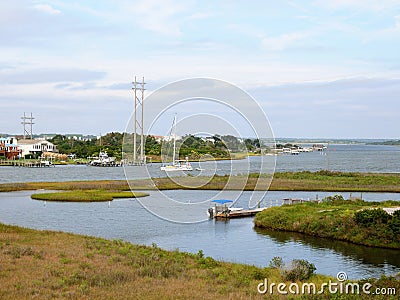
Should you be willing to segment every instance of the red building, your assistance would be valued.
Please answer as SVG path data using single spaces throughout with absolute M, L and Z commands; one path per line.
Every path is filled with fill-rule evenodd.
M 4 143 L 0 141 L 0 157 L 5 157 L 6 155 L 5 156 L 6 150 L 5 143 Z
M 4 158 L 12 160 L 13 159 L 18 159 L 21 155 L 22 150 L 17 148 L 19 147 L 17 145 L 13 143 L 13 138 L 0 138 L 0 157 L 4 157 Z

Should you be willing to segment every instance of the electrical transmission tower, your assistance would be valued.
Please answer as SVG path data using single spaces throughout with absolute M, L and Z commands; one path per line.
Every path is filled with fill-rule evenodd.
M 135 75 L 134 81 L 132 82 L 133 86 L 134 96 L 134 120 L 133 143 L 133 163 L 137 165 L 146 164 L 146 159 L 144 153 L 144 95 L 145 87 L 144 77 L 142 78 L 142 82 L 138 82 Z M 138 128 L 140 132 L 140 141 L 139 146 L 137 140 Z
M 22 121 L 21 123 L 23 126 L 24 131 L 23 134 L 23 139 L 26 139 L 27 134 L 29 137 L 30 135 L 30 139 L 33 139 L 32 130 L 33 121 L 34 117 L 32 116 L 32 112 L 30 113 L 30 117 L 27 117 L 25 112 L 24 111 L 24 115 L 25 116 L 21 117 Z M 29 133 L 25 125 L 30 125 L 30 131 Z

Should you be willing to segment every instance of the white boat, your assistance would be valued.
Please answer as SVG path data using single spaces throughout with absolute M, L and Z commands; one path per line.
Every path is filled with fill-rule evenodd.
M 115 164 L 115 157 L 109 157 L 107 153 L 108 152 L 100 152 L 98 157 L 94 157 L 94 158 L 89 164 L 93 166 L 95 166 L 110 165 Z
M 313 147 L 314 150 L 319 151 L 323 151 L 327 150 L 327 146 L 326 146 L 322 144 L 314 144 Z
M 50 167 L 52 164 L 52 162 L 48 160 L 42 160 L 41 159 L 40 164 L 46 167 Z
M 190 163 L 187 159 L 185 160 L 174 160 L 172 164 L 168 165 L 161 166 L 161 170 L 164 171 L 192 171 L 193 169 Z
M 173 126 L 171 132 L 172 132 L 171 137 L 173 136 L 173 156 L 172 163 L 170 164 L 164 165 L 160 167 L 161 171 L 192 171 L 193 169 L 189 161 L 187 156 L 185 160 L 177 160 L 176 157 L 176 115 L 174 118 Z
M 296 150 L 297 149 L 292 149 L 291 151 L 291 155 L 299 155 L 300 151 Z
M 215 204 L 207 210 L 208 217 L 210 218 L 214 218 L 220 214 L 243 211 L 243 208 L 239 208 L 233 207 L 232 208 L 233 202 L 232 200 L 219 199 L 217 200 L 212 200 L 211 203 Z

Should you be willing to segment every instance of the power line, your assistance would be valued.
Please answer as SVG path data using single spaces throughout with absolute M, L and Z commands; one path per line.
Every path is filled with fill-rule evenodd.
M 133 86 L 134 96 L 134 119 L 133 140 L 133 144 L 134 148 L 133 153 L 133 164 L 145 164 L 146 160 L 144 154 L 144 96 L 145 86 L 144 77 L 142 77 L 142 81 L 138 83 L 136 75 L 133 82 L 132 81 Z M 140 142 L 138 146 L 137 142 L 137 134 L 138 128 L 140 131 Z M 138 115 L 138 111 L 141 110 L 139 117 Z
M 23 126 L 23 137 L 25 140 L 27 135 L 30 136 L 30 139 L 33 139 L 33 133 L 32 135 L 33 128 L 33 124 L 36 124 L 32 122 L 34 118 L 31 111 L 30 116 L 31 117 L 27 117 L 25 111 L 23 117 L 21 117 L 22 121 L 21 123 Z M 30 125 L 30 132 L 27 130 L 26 125 Z

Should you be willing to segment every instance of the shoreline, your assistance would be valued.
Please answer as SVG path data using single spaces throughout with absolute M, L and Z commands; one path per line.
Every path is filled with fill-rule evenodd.
M 110 240 L 102 238 L 55 231 L 37 230 L 0 223 L 0 237 L 2 269 L 2 287 L 0 295 L 4 299 L 27 298 L 55 298 L 66 297 L 76 299 L 125 299 L 130 298 L 151 299 L 162 298 L 197 299 L 265 299 L 266 295 L 258 294 L 257 287 L 267 277 L 269 282 L 282 282 L 291 284 L 276 267 L 260 267 L 244 264 L 220 261 L 203 255 L 201 249 L 196 253 L 163 250 L 154 244 L 151 246 L 137 245 L 119 240 Z M 400 281 L 394 277 L 383 276 L 379 279 L 369 278 L 368 280 L 377 287 L 394 287 L 400 290 Z M 311 277 L 295 282 L 311 282 L 318 286 L 330 280 L 334 282 L 338 280 L 330 276 L 312 274 Z M 326 288 L 325 293 L 318 295 L 319 299 L 328 299 L 332 297 Z M 353 299 L 354 295 L 344 295 L 340 299 Z M 366 279 L 350 281 L 363 283 Z M 302 295 L 292 295 L 297 298 Z
M 400 236 L 398 235 L 400 220 L 397 214 L 389 215 L 383 209 L 400 208 L 400 201 L 369 202 L 360 200 L 335 200 L 336 196 L 327 201 L 319 203 L 312 203 L 312 202 L 272 207 L 257 214 L 254 220 L 254 226 L 255 228 L 304 234 L 318 238 L 326 238 L 371 247 L 400 250 Z
M 69 297 L 75 299 L 128 299 L 156 299 L 160 297 L 172 299 L 216 299 L 236 297 L 246 299 L 250 298 L 263 299 L 257 292 L 257 286 L 265 277 L 277 281 L 283 281 L 278 271 L 271 268 L 261 268 L 244 264 L 225 262 L 204 256 L 201 250 L 196 254 L 184 252 L 163 250 L 154 244 L 151 246 L 137 245 L 119 240 L 109 240 L 101 238 L 62 232 L 36 230 L 0 223 L 0 234 L 2 266 L 2 287 L 0 297 L 6 299 L 38 297 L 43 298 L 53 294 L 52 298 Z M 312 280 L 319 283 L 332 277 L 320 275 L 313 275 Z
M 238 152 L 233 154 L 229 157 L 217 157 L 202 159 L 201 158 L 197 159 L 189 159 L 188 162 L 199 162 L 216 161 L 235 160 L 239 160 L 246 159 L 246 157 L 261 156 L 261 154 L 255 153 Z M 21 167 L 13 164 L 24 163 L 41 162 L 41 159 L 20 159 L 18 160 L 0 160 L 0 167 Z M 52 162 L 52 166 L 80 165 L 87 165 L 90 160 L 86 159 L 75 159 L 77 160 L 60 161 L 56 161 Z M 160 157 L 154 157 L 149 156 L 151 163 L 169 163 L 167 162 L 163 162 Z
M 70 191 L 55 191 L 47 193 L 37 193 L 31 195 L 31 199 L 41 201 L 71 202 L 102 202 L 113 201 L 114 199 L 125 198 L 135 198 L 146 197 L 150 194 L 142 192 L 122 191 L 116 191 L 94 190 L 72 190 Z
M 323 171 L 312 172 L 308 171 L 300 172 L 278 172 L 273 175 L 263 174 L 252 173 L 247 176 L 242 175 L 228 176 L 222 176 L 214 175 L 210 181 L 206 180 L 206 184 L 202 186 L 198 187 L 199 179 L 210 179 L 207 177 L 198 177 L 185 176 L 179 177 L 180 184 L 167 177 L 147 179 L 139 179 L 129 180 L 129 186 L 127 180 L 92 180 L 41 182 L 27 182 L 5 183 L 0 184 L 0 192 L 43 189 L 50 190 L 112 190 L 116 191 L 137 190 L 153 190 L 158 189 L 162 190 L 185 189 L 210 190 L 219 190 L 268 191 L 305 191 L 338 192 L 383 192 L 400 193 L 400 173 L 354 173 Z

